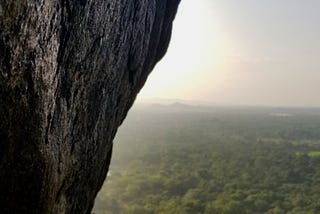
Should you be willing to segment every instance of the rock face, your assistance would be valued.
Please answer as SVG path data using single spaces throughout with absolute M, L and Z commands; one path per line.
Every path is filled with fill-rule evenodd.
M 109 167 L 112 150 L 112 142 L 118 127 L 124 119 L 137 94 L 144 84 L 149 73 L 166 52 L 171 33 L 172 23 L 180 0 L 4 0 L 0 0 L 0 193 L 0 213 L 90 213 L 96 195 L 102 185 Z

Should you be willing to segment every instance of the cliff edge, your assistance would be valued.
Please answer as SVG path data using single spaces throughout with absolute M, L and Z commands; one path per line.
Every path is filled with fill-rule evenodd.
M 180 0 L 34 0 L 0 0 L 0 193 L 0 213 L 39 213 L 43 214 L 64 213 L 90 213 L 96 196 L 104 181 L 109 165 L 112 152 L 112 141 L 120 124 L 124 119 L 137 94 L 144 84 L 149 73 L 165 53 L 170 40 L 172 24 Z

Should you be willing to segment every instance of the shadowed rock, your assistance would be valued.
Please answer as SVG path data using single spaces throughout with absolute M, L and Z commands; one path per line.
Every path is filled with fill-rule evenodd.
M 19 0 L 0 0 L 0 193 L 0 213 L 90 213 L 97 193 L 102 185 L 109 167 L 112 150 L 112 141 L 118 128 L 157 61 L 161 59 L 165 53 L 170 39 L 172 23 L 180 0 Z

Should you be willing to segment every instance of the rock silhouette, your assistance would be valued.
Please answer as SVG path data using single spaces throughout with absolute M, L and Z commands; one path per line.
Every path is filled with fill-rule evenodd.
M 112 152 L 112 141 L 119 126 L 123 121 L 137 94 L 144 84 L 149 73 L 165 53 L 170 40 L 172 24 L 180 0 L 34 0 L 0 0 L 0 192 L 0 213 L 90 213 L 96 196 L 103 183 L 107 173 Z

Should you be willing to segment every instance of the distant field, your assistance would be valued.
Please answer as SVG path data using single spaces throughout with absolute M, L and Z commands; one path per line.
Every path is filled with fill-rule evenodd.
M 308 152 L 308 156 L 313 157 L 320 157 L 320 151 L 310 151 L 312 152 Z
M 115 147 L 109 176 L 97 198 L 94 210 L 97 214 L 115 213 L 158 214 L 182 214 L 186 213 L 195 214 L 229 214 L 256 213 L 279 214 L 285 213 L 294 214 L 320 213 L 320 109 L 231 107 L 196 107 L 180 104 L 175 104 L 170 106 L 157 105 L 137 107 L 131 111 L 127 119 L 120 129 L 115 141 Z

